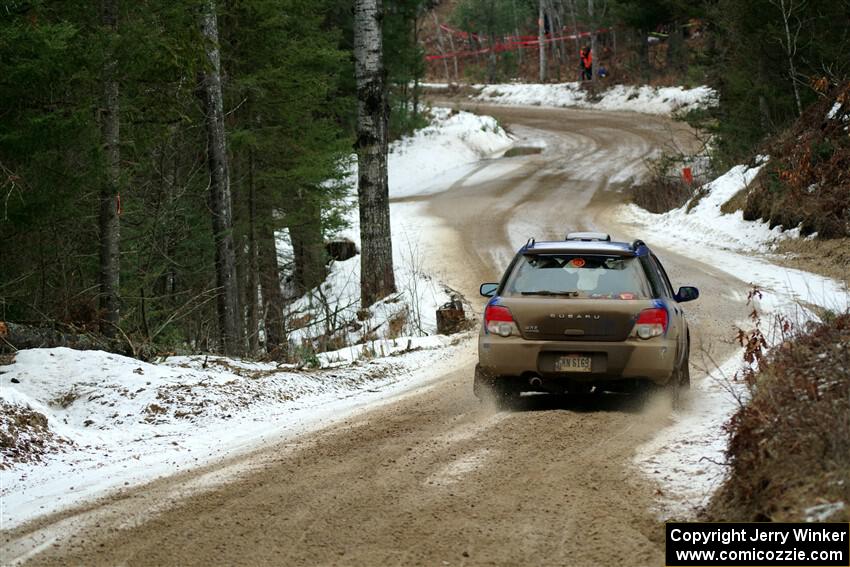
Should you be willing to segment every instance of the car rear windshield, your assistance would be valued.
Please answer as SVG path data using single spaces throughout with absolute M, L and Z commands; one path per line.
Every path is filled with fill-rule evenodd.
M 505 294 L 510 295 L 550 295 L 562 297 L 610 299 L 646 299 L 651 297 L 651 291 L 642 267 L 637 258 L 617 256 L 556 254 L 558 255 L 526 255 L 519 258 L 505 286 Z

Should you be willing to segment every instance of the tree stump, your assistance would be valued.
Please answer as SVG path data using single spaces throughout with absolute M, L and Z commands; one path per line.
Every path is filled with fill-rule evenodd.
M 462 331 L 465 325 L 465 315 L 463 305 L 460 299 L 455 295 L 451 301 L 437 309 L 436 314 L 437 330 L 439 334 L 448 335 Z
M 5 321 L 0 323 L 0 353 L 8 353 L 31 348 L 46 348 L 65 347 L 77 350 L 102 350 L 128 356 L 136 356 L 132 348 L 126 343 L 101 335 L 83 332 L 70 328 L 64 328 L 58 324 L 51 326 L 22 324 Z

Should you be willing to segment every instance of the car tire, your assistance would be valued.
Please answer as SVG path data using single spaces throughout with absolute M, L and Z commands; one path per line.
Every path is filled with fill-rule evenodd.
M 680 409 L 683 403 L 683 392 L 690 389 L 689 356 L 689 350 L 688 348 L 682 361 L 674 371 L 668 384 L 669 389 L 672 401 L 673 409 Z

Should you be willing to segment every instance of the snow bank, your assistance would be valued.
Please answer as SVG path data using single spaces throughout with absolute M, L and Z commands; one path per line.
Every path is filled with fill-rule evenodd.
M 445 190 L 471 170 L 470 166 L 477 164 L 481 159 L 495 157 L 507 150 L 514 142 L 493 117 L 481 116 L 467 112 L 454 112 L 446 108 L 432 108 L 432 124 L 408 136 L 391 144 L 388 160 L 389 191 L 391 198 L 397 198 L 429 194 Z
M 511 105 L 590 108 L 598 110 L 638 112 L 652 114 L 668 115 L 680 111 L 706 107 L 716 104 L 716 92 L 708 86 L 702 86 L 691 89 L 680 87 L 659 87 L 614 85 L 595 97 L 582 88 L 582 84 L 577 82 L 555 84 L 510 84 L 480 85 L 481 92 L 473 98 L 482 102 Z
M 173 357 L 157 365 L 101 351 L 77 351 L 65 348 L 20 350 L 12 365 L 0 367 L 3 384 L 0 402 L 33 410 L 45 416 L 50 432 L 64 441 L 49 453 L 40 455 L 41 462 L 0 461 L 0 519 L 4 529 L 125 485 L 136 484 L 195 467 L 266 442 L 272 443 L 323 421 L 338 419 L 360 406 L 404 391 L 430 377 L 434 369 L 449 365 L 457 350 L 442 336 L 367 344 L 320 356 L 322 370 L 298 371 L 291 366 L 203 356 Z M 364 359 L 364 349 L 385 357 Z
M 779 227 L 772 229 L 763 221 L 745 221 L 741 211 L 725 214 L 720 211 L 722 205 L 751 182 L 764 164 L 753 167 L 738 165 L 702 188 L 704 195 L 688 212 L 689 203 L 680 208 L 661 214 L 650 213 L 632 204 L 622 206 L 617 212 L 618 221 L 631 226 L 651 245 L 656 244 L 672 250 L 687 248 L 690 254 L 696 254 L 716 268 L 749 283 L 758 285 L 766 290 L 769 297 L 773 294 L 793 303 L 808 303 L 836 311 L 842 311 L 848 308 L 848 291 L 843 284 L 835 280 L 807 272 L 775 265 L 757 253 L 769 253 L 776 242 L 783 239 L 799 237 L 799 229 L 784 230 Z
M 627 206 L 621 213 L 623 220 L 652 227 L 651 234 L 653 238 L 674 239 L 679 242 L 705 245 L 747 252 L 757 251 L 766 253 L 779 240 L 799 237 L 799 231 L 796 227 L 786 231 L 781 227 L 770 228 L 767 222 L 744 220 L 742 211 L 725 214 L 721 212 L 722 205 L 750 184 L 764 165 L 753 167 L 739 165 L 702 187 L 696 197 L 681 207 L 662 214 L 652 214 L 633 204 Z

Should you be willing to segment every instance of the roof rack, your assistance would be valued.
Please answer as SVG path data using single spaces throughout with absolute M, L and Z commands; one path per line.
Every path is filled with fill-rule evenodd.
M 530 237 L 527 241 L 525 247 L 528 248 L 533 248 L 536 242 L 534 237 Z
M 595 241 L 611 242 L 610 234 L 598 232 L 572 232 L 567 234 L 565 240 L 569 241 L 573 240 L 590 242 Z
M 635 239 L 631 246 L 632 250 L 636 250 L 641 247 L 647 245 L 640 239 Z

